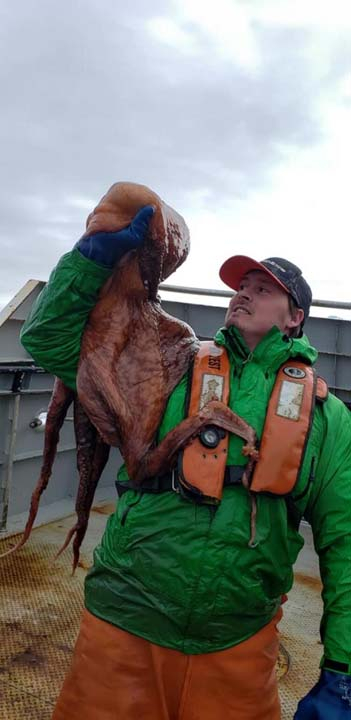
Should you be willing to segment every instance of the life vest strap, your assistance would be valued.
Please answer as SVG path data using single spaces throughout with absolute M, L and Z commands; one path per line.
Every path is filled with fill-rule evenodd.
M 119 499 L 123 494 L 129 490 L 134 490 L 141 493 L 154 494 L 170 491 L 177 491 L 179 487 L 178 475 L 177 468 L 160 476 L 145 479 L 142 484 L 137 486 L 129 482 L 124 482 L 114 481 Z M 240 465 L 227 465 L 225 469 L 224 482 L 224 487 L 234 486 L 238 486 L 242 485 L 242 478 L 244 473 L 245 467 Z

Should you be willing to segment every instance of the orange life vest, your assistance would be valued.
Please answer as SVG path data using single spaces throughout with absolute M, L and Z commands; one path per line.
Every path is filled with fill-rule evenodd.
M 299 360 L 289 360 L 280 367 L 268 405 L 265 423 L 259 449 L 259 457 L 252 476 L 249 488 L 253 493 L 266 492 L 276 495 L 286 495 L 291 493 L 297 481 L 312 421 L 316 397 L 323 402 L 328 394 L 328 384 L 321 378 L 317 378 L 314 368 Z M 178 479 L 180 485 L 187 493 L 191 490 L 199 502 L 218 504 L 221 500 L 227 461 L 228 434 L 223 431 L 215 442 L 214 432 L 216 428 L 208 427 L 208 439 L 203 431 L 179 454 Z M 228 404 L 230 384 L 230 365 L 226 349 L 207 341 L 202 343 L 194 362 L 188 414 L 193 416 L 208 402 L 215 399 Z M 211 447 L 211 432 L 214 437 Z
M 212 447 L 210 438 L 206 443 L 206 432 L 194 438 L 191 443 L 180 452 L 178 464 L 178 480 L 184 491 L 199 495 L 198 500 L 209 503 L 218 504 L 222 495 L 225 468 L 227 463 L 228 433 L 212 426 L 208 426 L 207 433 L 213 433 L 218 442 Z M 228 355 L 225 348 L 212 342 L 201 342 L 200 348 L 195 357 L 192 375 L 192 379 L 188 411 L 188 416 L 196 415 L 209 401 L 218 400 L 228 405 L 230 386 L 230 365 Z

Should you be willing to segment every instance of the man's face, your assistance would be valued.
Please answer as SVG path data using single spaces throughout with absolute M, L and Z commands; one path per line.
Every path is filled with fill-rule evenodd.
M 288 334 L 291 329 L 298 326 L 302 322 L 303 312 L 300 308 L 292 315 L 289 306 L 288 294 L 282 289 L 266 274 L 260 271 L 253 271 L 248 273 L 243 277 L 238 291 L 235 296 L 231 299 L 225 320 L 226 327 L 235 326 L 242 334 L 249 348 L 253 350 L 260 341 L 273 326 L 277 326 L 281 331 Z

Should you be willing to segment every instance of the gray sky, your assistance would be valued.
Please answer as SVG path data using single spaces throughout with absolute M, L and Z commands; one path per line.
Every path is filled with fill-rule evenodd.
M 184 216 L 191 230 L 192 248 L 187 262 L 168 282 L 202 287 L 225 288 L 218 277 L 218 267 L 230 254 L 247 254 L 259 259 L 274 255 L 286 256 L 303 268 L 317 298 L 351 300 L 350 266 L 351 68 L 351 9 L 349 0 L 184 0 L 61 0 L 0 0 L 1 153 L 0 236 L 0 308 L 31 278 L 45 279 L 61 254 L 69 250 L 84 230 L 86 216 L 113 182 L 127 180 L 147 184 Z

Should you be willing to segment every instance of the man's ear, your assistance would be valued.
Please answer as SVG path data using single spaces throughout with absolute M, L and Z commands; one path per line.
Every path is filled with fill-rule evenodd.
M 287 323 L 287 327 L 292 330 L 292 329 L 300 326 L 304 319 L 304 310 L 301 308 L 295 308 L 293 312 L 290 313 L 290 317 Z

